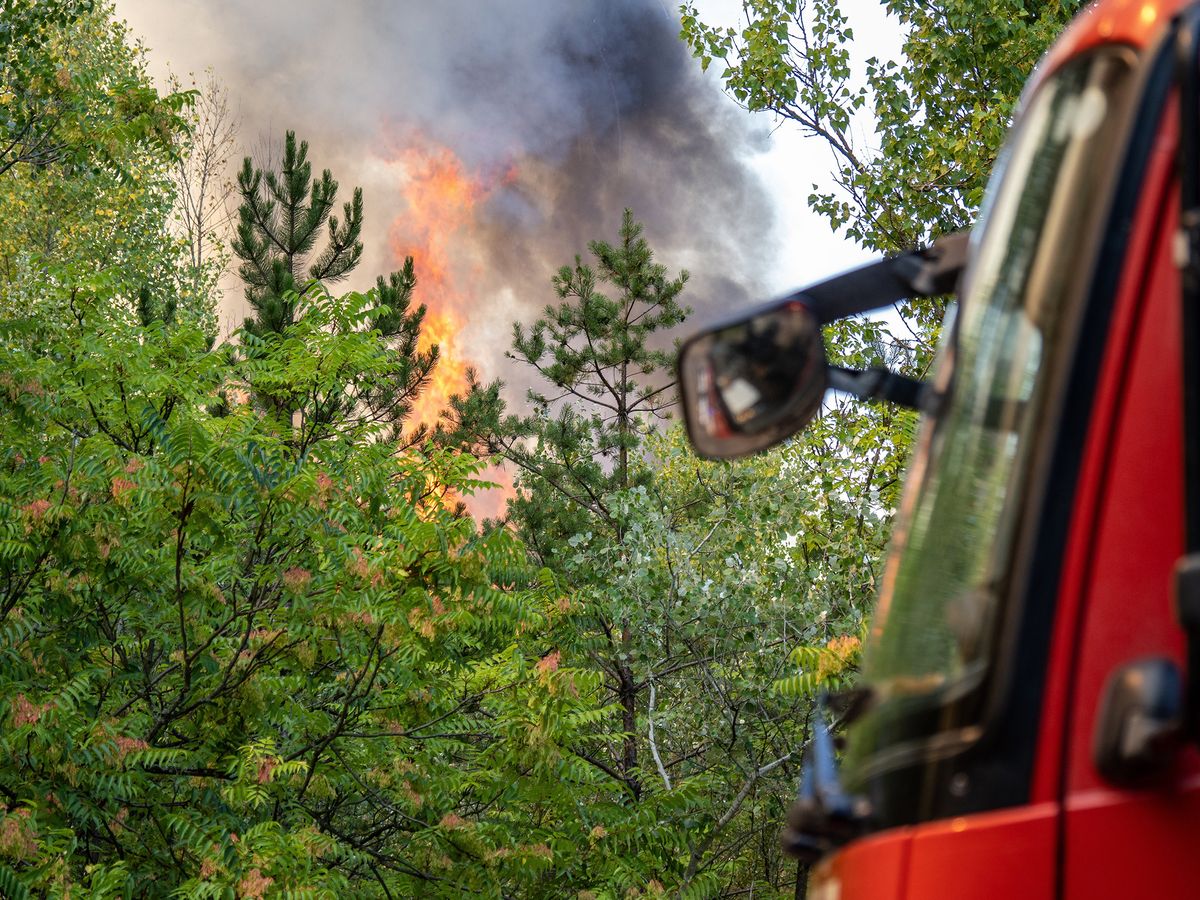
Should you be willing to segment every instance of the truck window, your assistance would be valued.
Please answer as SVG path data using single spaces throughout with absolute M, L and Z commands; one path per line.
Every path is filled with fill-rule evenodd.
M 964 279 L 959 327 L 943 329 L 956 340 L 944 344 L 934 379 L 946 392 L 938 414 L 923 424 L 885 570 L 862 678 L 875 694 L 875 706 L 851 729 L 847 773 L 852 783 L 899 762 L 905 748 L 924 753 L 934 741 L 970 741 L 981 688 L 995 664 L 997 625 L 1005 603 L 1012 552 L 1038 431 L 1047 403 L 1056 351 L 1069 337 L 1063 314 L 1066 298 L 1087 268 L 1077 261 L 1089 254 L 1088 226 L 1107 208 L 1106 192 L 1097 187 L 1109 181 L 1131 78 L 1131 53 L 1115 46 L 1074 60 L 1041 85 L 998 163 L 974 235 L 973 261 Z

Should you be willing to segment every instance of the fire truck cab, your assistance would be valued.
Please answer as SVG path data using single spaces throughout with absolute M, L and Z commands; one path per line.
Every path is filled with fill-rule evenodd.
M 816 768 L 793 816 L 784 842 L 814 858 L 808 896 L 817 899 L 1200 897 L 1200 360 L 1200 6 L 1167 0 L 1102 0 L 1082 13 L 1041 63 L 1027 88 L 970 240 L 958 236 L 810 287 L 696 336 L 681 348 L 680 386 L 689 432 L 701 455 L 742 456 L 784 439 L 818 413 L 827 386 L 921 407 L 924 415 L 882 580 L 860 680 L 861 712 L 847 725 L 840 774 Z M 929 382 L 831 369 L 825 361 L 821 324 L 908 297 L 939 294 L 955 284 L 960 301 Z

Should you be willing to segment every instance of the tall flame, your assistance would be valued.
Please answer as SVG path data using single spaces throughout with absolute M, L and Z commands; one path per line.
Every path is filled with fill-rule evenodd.
M 400 152 L 398 161 L 405 174 L 405 193 L 409 207 L 392 224 L 389 244 L 397 261 L 412 255 L 417 279 L 416 297 L 428 307 L 417 346 L 422 352 L 437 344 L 440 356 L 430 379 L 412 407 L 411 423 L 434 427 L 452 395 L 465 393 L 468 383 L 467 371 L 471 366 L 467 348 L 462 346 L 461 335 L 471 297 L 462 284 L 474 271 L 467 252 L 473 243 L 478 205 L 489 195 L 492 186 L 480 176 L 469 172 L 449 149 L 419 141 Z M 467 506 L 476 517 L 499 516 L 514 491 L 511 477 L 497 466 L 490 466 L 480 477 L 499 484 L 499 489 L 467 499 Z
M 466 390 L 469 362 L 458 340 L 463 325 L 463 293 L 458 284 L 463 262 L 451 251 L 456 241 L 469 239 L 477 205 L 488 193 L 482 182 L 468 173 L 450 149 L 411 147 L 401 152 L 400 162 L 407 176 L 408 210 L 392 224 L 390 245 L 397 258 L 412 255 L 418 282 L 417 295 L 427 307 L 418 349 L 424 351 L 436 343 L 439 349 L 439 361 L 428 384 L 414 405 L 411 422 L 434 426 L 452 395 Z

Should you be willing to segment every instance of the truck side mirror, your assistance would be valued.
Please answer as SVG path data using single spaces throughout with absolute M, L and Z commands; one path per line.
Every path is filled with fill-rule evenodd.
M 803 428 L 818 412 L 829 379 L 819 323 L 805 304 L 793 297 L 705 331 L 685 342 L 679 353 L 679 378 L 684 415 L 691 440 L 699 455 L 716 459 L 734 458 L 761 451 Z
M 819 328 L 837 320 L 889 306 L 901 299 L 939 295 L 953 291 L 968 259 L 969 237 L 967 231 L 940 237 L 932 246 L 876 261 L 812 285 L 778 301 L 711 328 L 681 345 L 678 372 L 684 416 L 692 444 L 702 457 L 724 459 L 745 456 L 770 447 L 804 427 L 817 414 L 831 375 L 838 381 L 832 386 L 860 397 L 919 407 L 922 382 L 882 370 L 829 369 Z
M 1172 766 L 1182 743 L 1183 707 L 1183 686 L 1181 674 L 1175 663 L 1165 658 L 1153 657 L 1133 661 L 1121 667 L 1110 676 L 1100 710 L 1093 747 L 1093 759 L 1099 773 L 1110 783 L 1122 787 L 1139 787 L 1162 777 Z

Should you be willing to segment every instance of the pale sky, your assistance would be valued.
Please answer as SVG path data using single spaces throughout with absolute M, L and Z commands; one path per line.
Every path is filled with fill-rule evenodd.
M 834 163 L 831 153 L 820 139 L 802 136 L 795 124 L 784 122 L 772 131 L 770 149 L 752 164 L 774 195 L 782 247 L 770 277 L 772 292 L 783 293 L 870 260 L 871 255 L 852 243 L 833 234 L 827 224 L 808 208 L 807 199 L 813 182 L 826 186 Z M 899 57 L 902 36 L 895 19 L 888 19 L 882 4 L 873 0 L 841 0 L 841 6 L 855 32 L 854 65 L 860 78 L 866 58 L 894 59 Z M 742 0 L 696 0 L 698 10 L 712 21 L 733 25 L 738 21 Z M 864 146 L 871 146 L 870 134 L 865 132 L 866 121 L 857 127 Z

